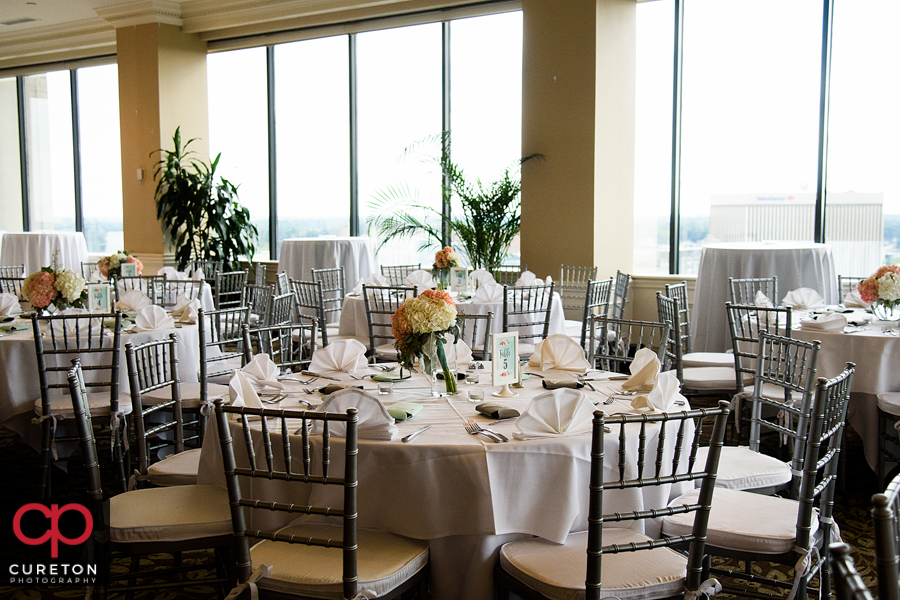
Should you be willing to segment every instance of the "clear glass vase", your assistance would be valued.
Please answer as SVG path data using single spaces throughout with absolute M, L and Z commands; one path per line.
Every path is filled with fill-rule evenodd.
M 431 373 L 429 374 L 432 396 L 438 397 L 454 395 L 458 393 L 458 387 L 457 374 L 458 370 L 457 359 L 458 355 L 457 346 L 453 341 L 451 336 L 450 340 L 442 339 L 443 354 L 445 359 L 445 365 L 439 355 L 432 365 Z
M 872 310 L 876 319 L 883 321 L 900 321 L 900 301 L 888 301 L 877 299 L 872 304 Z

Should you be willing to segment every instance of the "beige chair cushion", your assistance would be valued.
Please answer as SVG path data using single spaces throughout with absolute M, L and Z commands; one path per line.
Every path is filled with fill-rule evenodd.
M 766 554 L 779 554 L 791 551 L 795 545 L 799 505 L 797 501 L 743 491 L 717 488 L 714 495 L 707 536 L 707 546 Z M 662 530 L 665 535 L 690 535 L 693 522 L 693 513 L 664 517 Z M 670 506 L 694 503 L 698 500 L 700 490 L 693 490 L 673 500 Z M 818 528 L 818 518 L 812 518 L 810 535 L 815 536 Z
M 501 547 L 499 559 L 501 567 L 514 578 L 552 600 L 582 600 L 585 596 L 587 532 L 569 534 L 565 543 L 561 545 L 537 538 L 507 543 Z M 603 555 L 601 563 L 602 597 L 613 596 L 625 599 L 652 599 L 676 596 L 683 592 L 687 563 L 685 556 L 668 548 L 657 548 L 652 550 Z M 619 528 L 604 528 L 603 533 L 603 546 L 646 541 L 650 538 L 634 530 Z
M 682 355 L 683 368 L 710 367 L 727 367 L 734 368 L 734 356 L 732 353 L 702 352 L 693 352 Z
M 87 393 L 86 398 L 89 409 L 90 416 L 96 418 L 110 415 L 110 392 Z M 50 401 L 51 413 L 67 418 L 74 418 L 74 412 L 71 397 L 67 394 L 65 395 L 51 396 Z M 126 415 L 131 414 L 132 410 L 131 399 L 129 395 L 120 393 L 119 398 L 119 410 Z M 34 401 L 35 412 L 40 418 L 43 414 L 41 397 Z
M 325 524 L 293 524 L 282 529 L 281 533 L 336 540 L 337 548 L 327 548 L 268 541 L 263 541 L 251 547 L 251 557 L 254 569 L 261 564 L 274 565 L 272 571 L 259 582 L 259 587 L 270 591 L 340 600 L 342 596 L 342 574 L 343 554 L 341 550 L 342 529 L 339 525 Z M 429 555 L 428 546 L 425 541 L 410 539 L 383 531 L 359 528 L 358 535 L 357 568 L 358 572 L 358 590 L 372 589 L 379 598 L 408 580 L 427 564 Z
M 180 541 L 232 534 L 233 533 L 228 493 L 224 487 L 211 485 L 191 485 L 185 486 L 150 488 L 131 491 L 114 496 L 110 500 L 110 537 L 113 542 L 124 543 Z
M 691 390 L 735 390 L 736 386 L 735 369 L 730 367 L 693 367 L 683 369 L 683 388 Z M 752 375 L 747 374 L 745 377 L 745 385 L 752 385 L 753 379 Z
M 147 473 L 149 482 L 156 486 L 196 485 L 197 481 L 201 448 L 196 448 L 171 455 L 160 461 L 152 464 L 148 468 Z
M 877 395 L 877 405 L 880 410 L 889 414 L 900 416 L 900 392 L 889 392 L 885 393 L 881 393 Z
M 179 384 L 183 408 L 196 408 L 200 406 L 200 382 L 182 382 Z M 149 406 L 171 400 L 171 387 L 167 387 L 145 393 L 141 396 L 142 404 Z M 207 388 L 208 399 L 212 400 L 219 396 L 227 398 L 229 393 L 228 385 L 209 382 Z
M 716 487 L 737 490 L 747 490 L 779 486 L 791 482 L 792 476 L 790 465 L 778 459 L 752 450 L 746 446 L 724 446 L 721 452 L 716 483 Z M 697 454 L 697 464 L 705 465 L 709 447 L 700 447 Z M 701 486 L 702 480 L 697 480 L 697 488 Z

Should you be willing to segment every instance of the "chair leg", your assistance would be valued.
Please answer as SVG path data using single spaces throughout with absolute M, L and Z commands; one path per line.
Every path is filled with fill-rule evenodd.
M 877 422 L 878 447 L 877 456 L 877 462 L 876 473 L 879 483 L 878 489 L 885 490 L 885 464 L 886 436 L 885 429 L 886 421 L 884 414 L 881 410 L 877 410 L 878 415 Z
M 40 463 L 39 478 L 39 497 L 43 500 L 49 499 L 51 492 L 51 475 L 50 470 L 52 437 L 53 435 L 51 423 L 51 419 L 46 419 L 42 424 L 42 437 Z

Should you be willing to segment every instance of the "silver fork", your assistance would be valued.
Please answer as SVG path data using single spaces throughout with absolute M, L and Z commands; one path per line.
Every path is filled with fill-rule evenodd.
M 278 404 L 285 398 L 285 394 L 279 394 L 273 398 L 269 399 L 268 398 L 260 397 L 261 402 L 269 404 Z
M 508 438 L 504 435 L 500 433 L 490 429 L 481 427 L 479 424 L 471 420 L 467 420 L 467 425 L 471 425 L 476 431 L 481 432 L 487 432 L 495 436 L 504 442 L 509 442 Z
M 496 443 L 503 443 L 499 438 L 487 431 L 481 429 L 477 427 L 473 421 L 467 421 L 464 425 L 465 429 L 469 434 L 474 435 L 480 434 L 484 436 L 488 439 Z

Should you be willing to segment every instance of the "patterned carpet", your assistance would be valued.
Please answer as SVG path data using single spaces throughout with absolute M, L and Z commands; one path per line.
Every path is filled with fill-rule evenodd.
M 836 496 L 835 519 L 840 526 L 843 539 L 852 546 L 857 568 L 870 588 L 875 588 L 874 549 L 871 520 L 869 515 L 870 497 L 878 491 L 875 476 L 864 462 L 861 441 L 855 433 L 850 430 L 846 441 L 847 454 L 846 483 Z M 0 463 L 6 484 L 0 491 L 3 518 L 9 523 L 16 508 L 22 505 L 24 499 L 34 498 L 38 455 L 10 431 L 0 428 Z M 10 586 L 7 581 L 0 581 L 0 598 L 11 598 L 24 600 L 84 598 L 84 588 L 53 586 Z M 218 597 L 216 590 L 207 584 L 161 592 L 148 592 L 135 594 L 135 599 L 184 600 L 204 600 Z M 67 475 L 57 471 L 54 478 L 58 498 L 75 498 L 84 484 L 76 467 Z M 6 524 L 0 558 L 5 576 L 7 572 L 6 566 L 13 560 L 6 539 L 12 535 L 10 526 Z M 769 576 L 778 574 L 785 578 L 785 568 L 757 562 L 754 566 L 755 572 Z M 160 554 L 142 558 L 142 569 L 155 565 L 164 566 L 171 563 L 171 556 Z M 184 554 L 183 563 L 211 562 L 211 554 L 205 552 Z M 127 560 L 119 559 L 112 565 L 115 571 L 126 572 L 128 568 Z M 104 487 L 110 489 L 115 486 L 104 478 Z M 192 574 L 195 578 L 206 576 L 202 572 Z M 715 566 L 726 566 L 722 561 L 714 561 Z M 22 561 L 24 557 L 19 553 L 14 559 Z M 728 594 L 719 594 L 717 598 L 729 598 Z M 740 569 L 739 563 L 728 568 Z

